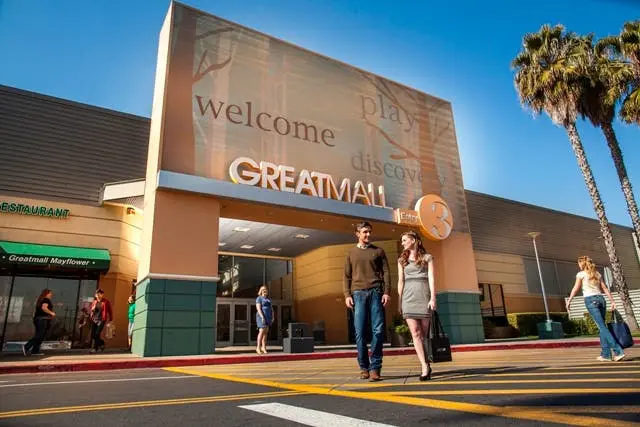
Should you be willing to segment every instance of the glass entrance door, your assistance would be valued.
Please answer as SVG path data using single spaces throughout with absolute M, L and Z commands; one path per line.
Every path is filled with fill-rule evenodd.
M 249 345 L 249 329 L 250 325 L 249 318 L 249 307 L 247 303 L 235 303 L 233 307 L 234 308 L 233 319 L 233 345 L 237 345 L 241 346 L 245 345 Z
M 216 346 L 227 346 L 231 345 L 231 303 L 218 303 L 216 313 Z
M 216 347 L 255 345 L 257 340 L 256 307 L 254 299 L 248 299 L 218 298 L 217 302 L 216 325 Z M 280 345 L 285 331 L 292 317 L 292 307 L 290 303 L 276 300 L 272 301 L 274 321 L 268 335 L 268 344 L 273 345 Z

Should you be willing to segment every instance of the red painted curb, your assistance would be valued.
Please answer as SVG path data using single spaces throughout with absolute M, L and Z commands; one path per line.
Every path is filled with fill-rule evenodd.
M 15 365 L 9 366 L 0 366 L 0 375 L 9 374 L 86 371 L 152 368 L 235 364 L 309 360 L 347 358 L 356 357 L 356 350 L 346 350 L 344 351 L 320 352 L 300 354 L 286 354 L 278 353 L 267 355 L 236 355 L 209 357 L 205 356 L 198 358 L 176 358 L 103 361 L 71 362 Z M 541 349 L 587 347 L 595 347 L 600 345 L 599 340 L 590 340 L 592 341 L 560 342 L 547 341 L 543 342 L 517 342 L 489 344 L 463 345 L 452 345 L 452 352 L 489 351 L 527 349 Z M 407 355 L 414 354 L 414 350 L 411 346 L 404 348 L 389 348 L 384 351 L 385 355 Z M 640 344 L 640 339 L 635 338 L 633 343 Z

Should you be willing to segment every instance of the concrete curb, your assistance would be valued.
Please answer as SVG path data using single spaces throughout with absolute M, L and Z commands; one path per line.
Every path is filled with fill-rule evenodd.
M 11 374 L 90 371 L 153 368 L 238 364 L 310 360 L 346 358 L 355 358 L 357 354 L 356 350 L 347 350 L 343 351 L 331 351 L 300 354 L 290 354 L 276 353 L 265 355 L 243 355 L 188 357 L 144 358 L 133 360 L 108 360 L 90 361 L 52 362 L 15 364 L 6 366 L 0 366 L 0 375 Z M 511 342 L 486 344 L 452 345 L 452 353 L 461 352 L 529 349 L 543 349 L 589 347 L 598 347 L 600 344 L 598 339 L 592 340 L 568 341 L 553 341 Z M 410 355 L 415 353 L 413 347 L 405 347 L 403 348 L 386 348 L 384 352 L 385 356 Z M 640 339 L 634 338 L 634 344 L 640 344 Z

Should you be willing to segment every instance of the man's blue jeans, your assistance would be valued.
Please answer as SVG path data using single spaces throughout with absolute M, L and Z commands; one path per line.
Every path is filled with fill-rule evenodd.
M 606 325 L 606 303 L 603 295 L 585 296 L 585 304 L 588 311 L 598 326 L 601 346 L 601 356 L 610 360 L 612 349 L 615 355 L 619 355 L 623 353 L 623 349 L 621 347 L 615 340 Z
M 354 323 L 359 365 L 361 370 L 375 370 L 380 371 L 382 364 L 382 355 L 384 335 L 384 320 L 385 314 L 381 299 L 382 297 L 382 291 L 377 288 L 371 288 L 373 289 L 353 291 L 354 309 Z M 369 358 L 367 347 L 367 333 L 368 325 L 371 325 L 371 358 Z

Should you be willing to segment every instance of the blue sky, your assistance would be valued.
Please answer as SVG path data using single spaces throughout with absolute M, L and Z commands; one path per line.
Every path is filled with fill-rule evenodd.
M 411 2 L 366 1 L 250 0 L 239 2 L 203 0 L 184 0 L 188 4 L 201 9 L 451 101 L 453 105 L 466 189 L 482 192 L 594 218 L 592 205 L 564 130 L 554 126 L 545 115 L 535 119 L 520 107 L 514 88 L 510 62 L 520 49 L 522 36 L 546 23 L 561 23 L 577 33 L 593 32 L 598 36 L 618 33 L 625 20 L 640 18 L 640 0 L 537 0 L 534 5 L 510 0 L 458 1 L 452 6 L 443 1 Z M 169 3 L 164 0 L 144 1 L 0 0 L 0 84 L 16 87 L 150 117 L 158 34 Z M 583 121 L 579 128 L 611 222 L 630 225 L 619 183 L 602 134 Z M 640 128 L 616 123 L 616 129 L 636 195 L 640 199 Z

